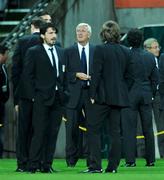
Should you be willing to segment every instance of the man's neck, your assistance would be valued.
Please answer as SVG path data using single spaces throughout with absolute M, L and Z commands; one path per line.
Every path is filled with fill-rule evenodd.
M 31 34 L 36 33 L 40 33 L 40 30 L 38 29 L 34 29 L 36 30 L 32 30 L 31 33 Z
M 89 42 L 77 42 L 82 46 L 86 46 L 88 43 Z

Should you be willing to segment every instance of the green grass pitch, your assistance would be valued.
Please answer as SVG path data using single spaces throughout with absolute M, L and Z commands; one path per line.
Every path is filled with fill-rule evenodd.
M 54 159 L 54 163 L 53 165 L 54 169 L 58 171 L 57 173 L 49 174 L 45 174 L 38 172 L 34 174 L 25 173 L 21 173 L 15 172 L 16 166 L 16 160 L 14 159 L 1 159 L 0 162 L 0 180 L 164 180 L 164 159 L 160 159 L 156 161 L 155 167 L 145 167 L 145 160 L 143 159 L 137 159 L 137 165 L 138 166 L 129 168 L 125 167 L 121 167 L 121 166 L 124 162 L 125 161 L 121 161 L 120 166 L 118 169 L 118 173 L 116 174 L 110 174 L 106 173 L 98 174 L 86 174 L 80 172 L 86 169 L 85 163 L 86 164 L 85 160 L 79 160 L 75 168 L 69 168 L 67 167 L 64 159 Z M 103 163 L 103 168 L 105 169 L 107 162 L 106 160 L 103 160 L 102 165 Z

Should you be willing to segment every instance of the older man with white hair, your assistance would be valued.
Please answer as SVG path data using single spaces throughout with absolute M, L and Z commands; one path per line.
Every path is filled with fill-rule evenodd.
M 160 134 L 156 137 L 155 137 L 157 140 L 157 145 L 158 145 L 156 149 L 156 157 L 158 157 L 158 148 L 159 150 L 159 154 L 162 159 L 164 156 L 164 137 L 161 135 L 160 135 L 163 130 L 164 124 L 164 115 L 163 111 L 164 107 L 163 108 L 162 103 L 159 91 L 159 84 L 157 87 L 157 91 L 154 98 L 152 103 L 154 118 L 154 129 Z M 162 74 L 163 74 L 162 70 L 163 68 L 163 54 L 159 57 L 161 48 L 157 39 L 153 38 L 149 38 L 144 41 L 144 49 L 148 51 L 154 55 L 154 59 L 157 67 L 158 72 L 160 72 L 160 83 L 162 79 L 161 73 Z M 161 88 L 161 85 L 160 86 Z
M 91 65 L 92 65 L 93 58 L 94 46 L 89 43 L 89 42 L 91 35 L 91 28 L 89 24 L 85 23 L 81 23 L 77 25 L 76 30 L 76 35 L 77 43 L 76 43 L 72 46 L 66 49 L 67 66 L 68 78 L 68 87 L 70 94 L 70 98 L 68 103 L 67 104 L 66 114 L 67 118 L 66 127 L 66 162 L 68 167 L 74 167 L 76 164 L 79 158 L 80 153 L 79 140 L 80 136 L 79 135 L 79 128 L 78 128 L 82 110 L 85 110 L 83 111 L 85 115 L 84 121 L 87 122 L 88 115 L 91 103 L 89 99 L 90 83 L 92 69 Z M 89 160 L 87 155 L 87 163 L 89 163 Z

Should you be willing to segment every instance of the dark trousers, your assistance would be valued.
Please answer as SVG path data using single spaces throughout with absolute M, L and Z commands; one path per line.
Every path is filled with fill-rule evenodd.
M 29 150 L 31 141 L 32 133 L 32 118 L 33 102 L 27 99 L 21 99 L 19 103 L 18 121 L 17 132 L 16 150 L 16 154 L 18 167 L 22 168 L 26 168 L 29 156 Z
M 110 170 L 116 170 L 119 164 L 121 156 L 121 148 L 120 129 L 120 114 L 121 108 L 107 105 L 106 104 L 102 105 L 97 104 L 93 104 L 88 123 L 88 138 L 90 157 L 90 168 L 93 169 L 100 169 L 102 168 L 101 163 L 101 128 L 105 119 L 107 122 L 107 133 L 109 134 L 110 146 L 108 156 L 108 164 L 107 169 Z
M 3 127 L 0 127 L 0 158 L 2 158 L 3 154 L 3 141 L 4 143 L 3 136 L 4 136 Z
M 136 140 L 138 113 L 139 113 L 141 121 L 141 123 L 143 134 L 145 138 L 145 158 L 147 163 L 150 163 L 155 161 L 155 151 L 154 138 L 152 120 L 152 109 L 151 104 L 139 104 L 138 108 L 131 108 L 122 110 L 122 128 L 123 142 L 124 154 L 126 163 L 133 163 L 135 162 L 136 154 Z
M 40 168 L 40 163 L 42 162 L 43 169 L 44 168 L 50 168 L 53 162 L 53 158 L 56 146 L 57 137 L 61 122 L 62 118 L 62 113 L 63 111 L 59 97 L 59 95 L 56 91 L 54 103 L 50 106 L 48 106 L 44 105 L 44 101 L 41 101 L 39 97 L 37 97 L 34 103 L 33 116 L 32 124 L 33 126 L 33 133 L 30 150 L 29 161 L 29 168 L 31 169 L 35 169 Z
M 0 102 L 0 158 L 2 158 L 3 154 L 3 146 L 4 142 L 3 144 L 4 140 L 3 138 L 4 134 L 3 130 L 4 126 L 3 128 L 4 124 L 5 112 L 5 104 Z
M 85 136 L 85 140 L 87 141 L 87 136 L 87 132 L 82 133 L 80 129 L 79 131 L 79 125 L 85 126 L 85 127 L 87 126 L 88 116 L 90 109 L 91 103 L 89 99 L 89 89 L 82 89 L 81 96 L 79 99 L 79 101 L 78 105 L 75 109 L 71 109 L 67 108 L 66 112 L 67 116 L 66 129 L 66 162 L 68 166 L 71 165 L 75 165 L 79 158 L 81 153 L 81 146 L 80 142 L 83 142 L 80 140 L 84 137 L 81 136 Z M 84 110 L 85 114 L 84 113 L 84 118 L 82 118 L 82 110 Z M 89 156 L 87 155 L 87 164 L 89 164 Z M 86 147 L 87 149 L 89 148 L 87 147 Z M 89 152 L 86 153 L 88 154 Z M 87 142 L 86 143 L 88 144 Z
M 158 142 L 159 150 L 161 158 L 164 158 L 164 135 L 163 134 L 159 134 L 158 137 Z M 156 124 L 158 132 L 163 132 L 164 130 L 164 110 L 161 110 L 160 113 L 159 120 L 158 124 Z
M 152 104 L 154 116 L 155 122 L 157 129 L 157 130 L 159 133 L 164 130 L 164 112 L 161 108 L 160 110 L 160 96 L 158 90 Z M 161 157 L 164 157 L 164 136 L 159 134 L 157 137 L 158 142 L 159 152 Z

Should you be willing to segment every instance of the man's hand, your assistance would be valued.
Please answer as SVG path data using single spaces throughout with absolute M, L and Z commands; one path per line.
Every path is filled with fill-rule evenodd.
M 93 105 L 95 102 L 95 100 L 91 98 L 90 100 Z
M 15 111 L 18 112 L 19 110 L 19 105 L 15 105 Z
M 84 73 L 79 72 L 77 73 L 76 74 L 76 78 L 80 79 L 81 80 L 90 80 L 91 78 L 92 77 Z

